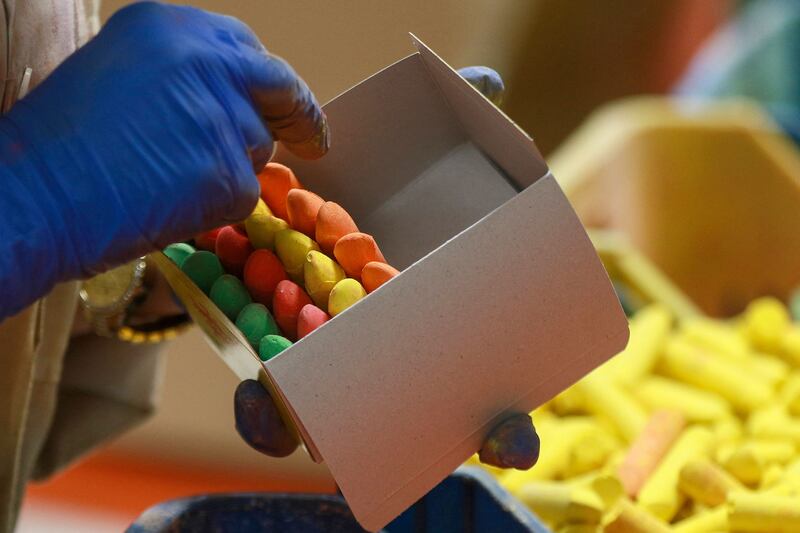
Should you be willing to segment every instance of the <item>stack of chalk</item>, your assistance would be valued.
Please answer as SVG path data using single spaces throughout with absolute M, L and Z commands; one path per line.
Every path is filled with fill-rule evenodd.
M 490 469 L 498 481 L 529 506 L 557 532 L 662 532 L 697 533 L 726 531 L 775 532 L 800 532 L 800 329 L 785 306 L 776 299 L 764 298 L 753 301 L 741 316 L 729 321 L 698 317 L 677 322 L 665 308 L 655 304 L 637 311 L 631 319 L 631 337 L 627 349 L 532 414 L 542 442 L 539 463 L 527 472 Z
M 351 216 L 339 205 L 304 189 L 290 168 L 270 162 L 259 175 L 261 197 L 251 215 L 243 223 L 222 227 L 196 236 L 192 243 L 174 243 L 163 250 L 241 331 L 264 361 L 270 359 L 398 274 L 397 270 L 388 265 L 373 237 L 359 231 Z

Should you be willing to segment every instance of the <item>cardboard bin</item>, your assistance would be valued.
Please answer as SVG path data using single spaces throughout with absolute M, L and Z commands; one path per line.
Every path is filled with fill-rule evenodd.
M 403 273 L 263 365 L 233 326 L 172 264 L 164 265 L 169 279 L 212 344 L 241 379 L 257 377 L 269 389 L 313 458 L 326 463 L 358 521 L 368 530 L 378 530 L 410 506 L 480 448 L 490 430 L 512 413 L 527 413 L 624 348 L 628 335 L 627 321 L 589 238 L 530 138 L 422 43 L 414 39 L 417 51 L 357 85 L 325 105 L 333 140 L 331 151 L 319 161 L 301 161 L 280 148 L 275 159 L 291 167 L 307 188 L 346 207 L 362 231 L 373 234 L 389 262 Z

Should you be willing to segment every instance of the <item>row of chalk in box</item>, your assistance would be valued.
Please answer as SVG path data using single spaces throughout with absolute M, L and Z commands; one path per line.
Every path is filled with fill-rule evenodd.
M 340 313 L 396 275 L 398 271 L 388 264 L 372 236 L 359 231 L 351 216 L 339 205 L 304 189 L 292 170 L 281 164 L 269 163 L 258 176 L 262 193 L 256 207 L 244 222 L 212 230 L 196 236 L 192 243 L 174 243 L 163 251 L 214 303 L 242 332 L 265 362 L 336 315 Z

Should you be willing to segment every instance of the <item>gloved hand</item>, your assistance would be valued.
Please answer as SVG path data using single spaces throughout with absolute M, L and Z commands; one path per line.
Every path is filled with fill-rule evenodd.
M 240 435 L 251 447 L 270 456 L 283 457 L 293 452 L 299 444 L 287 430 L 268 392 L 256 380 L 245 380 L 239 384 L 235 392 L 234 409 L 236 428 Z M 519 414 L 510 417 L 495 428 L 486 439 L 479 453 L 480 461 L 501 468 L 528 469 L 536 463 L 539 453 L 539 439 L 529 415 Z M 497 105 L 502 99 L 504 85 L 499 75 L 491 69 L 484 67 L 469 67 L 458 71 L 463 77 Z
M 85 277 L 203 231 L 245 218 L 255 205 L 260 192 L 254 169 L 260 169 L 270 156 L 274 140 L 279 140 L 299 156 L 314 158 L 323 155 L 328 147 L 326 119 L 306 85 L 283 60 L 269 55 L 249 28 L 235 19 L 191 8 L 138 2 L 114 15 L 96 37 L 73 55 L 0 120 L 0 262 L 0 322 L 47 293 L 56 282 Z

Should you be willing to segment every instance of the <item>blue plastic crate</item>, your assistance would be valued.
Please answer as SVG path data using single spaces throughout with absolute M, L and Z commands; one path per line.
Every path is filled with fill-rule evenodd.
M 207 495 L 175 500 L 156 505 L 143 513 L 128 529 L 128 533 L 175 533 L 211 531 L 217 533 L 259 533 L 270 532 L 293 533 L 339 532 L 344 533 L 363 531 L 353 517 L 345 501 L 338 495 L 252 493 Z M 522 504 L 496 483 L 492 477 L 478 468 L 464 467 L 455 472 L 385 528 L 386 533 L 529 533 L 546 533 L 550 531 Z

